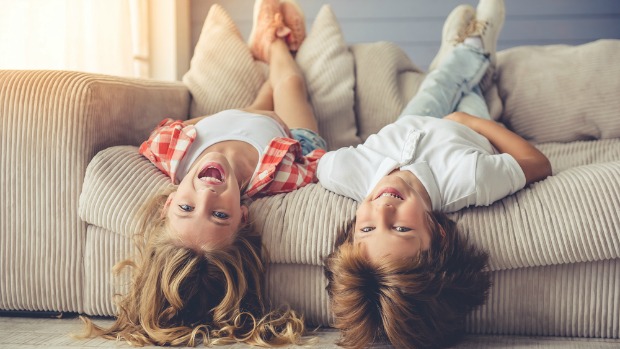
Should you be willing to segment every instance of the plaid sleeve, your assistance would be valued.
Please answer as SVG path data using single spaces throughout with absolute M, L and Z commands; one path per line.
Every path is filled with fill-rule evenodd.
M 317 149 L 305 156 L 302 156 L 301 147 L 298 141 L 288 138 L 274 138 L 270 143 L 261 159 L 259 167 L 255 175 L 246 192 L 246 196 L 251 197 L 257 195 L 264 196 L 290 192 L 311 183 L 316 182 L 316 172 L 319 159 L 325 154 L 325 150 L 321 149 Z
M 181 121 L 168 118 L 160 122 L 156 128 L 151 134 L 148 140 L 142 143 L 139 149 L 139 153 L 146 157 L 159 169 L 171 179 L 173 183 L 176 181 L 176 173 L 180 160 L 182 159 L 190 145 L 196 139 L 196 131 L 193 125 L 186 125 Z

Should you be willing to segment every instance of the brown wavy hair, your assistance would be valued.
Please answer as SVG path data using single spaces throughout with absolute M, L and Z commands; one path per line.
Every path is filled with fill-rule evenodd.
M 334 326 L 341 331 L 340 345 L 349 348 L 365 348 L 373 343 L 388 341 L 397 348 L 439 348 L 453 346 L 463 336 L 466 315 L 485 302 L 491 283 L 486 267 L 488 259 L 487 253 L 470 244 L 458 231 L 455 223 L 442 213 L 427 213 L 427 223 L 432 233 L 430 249 L 422 252 L 416 257 L 397 260 L 384 260 L 373 263 L 363 256 L 360 250 L 353 242 L 351 229 L 341 235 L 336 250 L 325 260 L 325 271 L 328 281 L 327 288 L 335 318 Z
M 201 343 L 208 345 L 240 342 L 261 346 L 273 346 L 300 343 L 305 330 L 304 319 L 291 309 L 268 310 L 262 297 L 262 286 L 264 271 L 264 264 L 260 256 L 260 243 L 258 238 L 252 239 L 248 225 L 242 228 L 233 244 L 225 249 L 213 251 L 197 251 L 174 244 L 167 232 L 166 218 L 160 213 L 169 194 L 176 188 L 172 187 L 153 198 L 142 208 L 140 230 L 136 237 L 137 257 L 119 262 L 114 268 L 116 274 L 128 267 L 132 272 L 132 280 L 128 294 L 116 295 L 118 311 L 115 321 L 109 328 L 100 327 L 86 317 L 81 317 L 85 324 L 85 330 L 81 338 L 100 336 L 109 339 L 123 340 L 132 345 L 194 346 Z

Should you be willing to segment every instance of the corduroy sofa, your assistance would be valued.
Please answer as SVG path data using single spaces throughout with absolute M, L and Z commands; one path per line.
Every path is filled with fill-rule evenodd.
M 132 253 L 131 236 L 136 227 L 135 214 L 140 204 L 151 194 L 170 184 L 163 174 L 137 153 L 137 147 L 161 119 L 168 117 L 183 119 L 247 104 L 265 77 L 265 67 L 253 61 L 232 21 L 216 4 L 209 14 L 202 34 L 213 40 L 199 40 L 190 70 L 181 84 L 63 71 L 0 71 L 0 310 L 72 312 L 108 316 L 115 314 L 112 296 L 127 285 L 111 278 L 111 266 Z M 468 318 L 468 333 L 487 334 L 609 338 L 620 340 L 620 97 L 620 40 L 601 40 L 581 46 L 516 47 L 499 53 L 496 85 L 486 96 L 494 118 L 535 143 L 552 161 L 554 175 L 488 207 L 470 208 L 450 215 L 472 241 L 490 251 L 493 286 L 488 302 Z M 331 148 L 358 143 L 396 117 L 425 76 L 396 45 L 386 42 L 346 45 L 329 7 L 322 8 L 297 58 L 307 78 L 309 92 L 323 132 Z M 310 324 L 329 325 L 331 320 L 321 261 L 332 250 L 336 234 L 352 220 L 357 204 L 314 184 L 292 193 L 260 199 L 251 204 L 250 213 L 256 230 L 261 233 L 271 261 L 267 276 L 267 294 L 274 303 L 287 303 L 305 314 Z M 227 61 L 217 61 L 217 52 L 226 52 Z

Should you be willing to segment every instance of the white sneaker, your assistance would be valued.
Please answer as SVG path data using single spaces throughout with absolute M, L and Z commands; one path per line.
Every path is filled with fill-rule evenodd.
M 456 7 L 447 17 L 442 30 L 442 42 L 439 50 L 429 67 L 429 71 L 436 69 L 439 64 L 445 55 L 453 49 L 455 45 L 461 42 L 465 39 L 467 32 L 470 27 L 470 22 L 475 18 L 475 9 L 470 5 L 464 4 Z
M 503 26 L 505 18 L 505 5 L 504 0 L 480 0 L 476 10 L 476 22 L 472 29 L 468 34 L 468 36 L 480 36 L 483 46 L 484 53 L 488 53 L 492 65 L 495 65 L 496 61 L 496 54 L 498 38 Z

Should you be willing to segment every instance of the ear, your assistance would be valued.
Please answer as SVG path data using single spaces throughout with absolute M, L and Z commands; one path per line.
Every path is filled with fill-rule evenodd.
M 242 217 L 241 221 L 244 225 L 245 224 L 248 222 L 249 216 L 249 211 L 247 206 L 245 205 L 241 205 L 241 209 Z
M 160 213 L 160 217 L 163 218 L 166 216 L 167 212 L 172 201 L 176 193 L 177 192 L 174 192 L 170 193 Z

